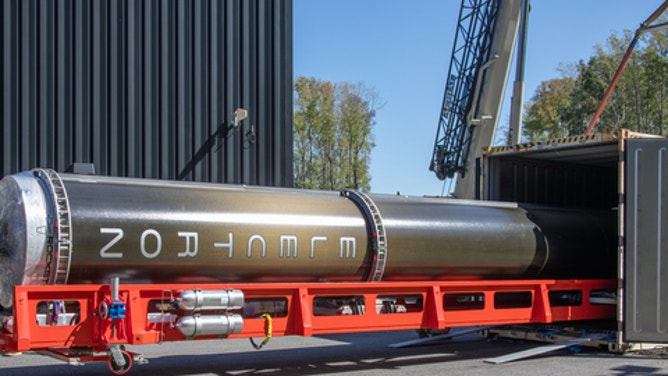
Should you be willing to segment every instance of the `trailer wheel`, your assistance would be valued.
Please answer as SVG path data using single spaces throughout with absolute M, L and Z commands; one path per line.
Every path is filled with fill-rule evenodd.
M 126 351 L 121 351 L 122 356 L 125 361 L 125 365 L 119 366 L 115 363 L 113 357 L 110 357 L 108 361 L 108 366 L 111 372 L 117 375 L 123 375 L 130 371 L 131 367 L 132 369 L 133 360 L 132 356 Z

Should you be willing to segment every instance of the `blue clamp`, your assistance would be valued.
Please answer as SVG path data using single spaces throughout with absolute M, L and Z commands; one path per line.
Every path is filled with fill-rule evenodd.
M 113 302 L 109 305 L 109 308 L 108 317 L 112 319 L 124 319 L 125 317 L 126 309 L 126 305 L 123 301 L 118 300 Z

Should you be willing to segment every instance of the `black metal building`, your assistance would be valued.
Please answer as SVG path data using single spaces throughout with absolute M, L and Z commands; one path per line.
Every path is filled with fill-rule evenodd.
M 292 0 L 177 0 L 2 0 L 0 11 L 0 117 L 2 124 L 0 147 L 0 176 L 37 167 L 50 167 L 62 172 L 75 162 L 93 163 L 97 174 L 107 175 L 283 186 L 292 186 Z M 247 109 L 247 118 L 235 124 L 235 110 Z

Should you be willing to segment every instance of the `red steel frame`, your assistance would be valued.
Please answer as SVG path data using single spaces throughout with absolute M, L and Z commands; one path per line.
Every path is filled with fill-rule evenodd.
M 240 289 L 247 299 L 279 299 L 287 302 L 287 314 L 272 319 L 272 336 L 293 335 L 309 336 L 319 334 L 411 329 L 440 329 L 451 327 L 527 323 L 548 323 L 566 321 L 615 318 L 616 305 L 594 305 L 589 302 L 590 292 L 600 290 L 616 290 L 617 280 L 513 280 L 508 281 L 445 281 L 350 283 L 284 283 L 181 285 L 120 285 L 120 298 L 126 305 L 125 319 L 104 318 L 97 312 L 101 302 L 109 302 L 111 294 L 110 285 L 19 286 L 15 287 L 14 321 L 7 331 L 0 332 L 0 345 L 4 351 L 19 351 L 57 349 L 80 347 L 106 349 L 108 345 L 125 344 L 137 345 L 186 340 L 182 334 L 168 324 L 152 323 L 148 321 L 149 302 L 164 301 L 184 290 L 199 288 L 203 290 Z M 36 319 L 38 303 L 45 301 L 76 301 L 79 305 L 79 322 L 71 326 L 40 326 Z M 313 305 L 315 297 L 363 296 L 367 307 L 363 315 L 319 316 L 314 314 Z M 423 303 L 420 311 L 388 314 L 376 312 L 375 301 L 380 296 L 398 296 L 421 296 Z M 452 310 L 444 308 L 443 297 L 447 294 L 484 294 L 484 305 L 474 309 Z M 531 294 L 530 306 L 515 308 L 494 308 L 494 295 L 502 292 L 522 292 Z M 579 305 L 563 306 L 550 306 L 549 295 L 550 291 L 582 291 L 582 300 Z M 265 320 L 245 319 L 242 332 L 228 337 L 262 337 L 266 335 Z

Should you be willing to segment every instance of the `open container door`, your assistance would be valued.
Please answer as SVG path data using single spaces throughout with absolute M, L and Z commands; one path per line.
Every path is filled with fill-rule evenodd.
M 625 203 L 623 219 L 624 251 L 624 291 L 623 298 L 624 318 L 624 342 L 648 342 L 661 343 L 668 342 L 668 148 L 668 139 L 626 139 L 624 177 Z

